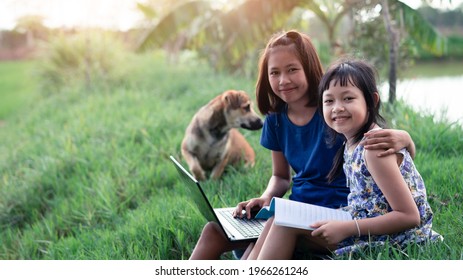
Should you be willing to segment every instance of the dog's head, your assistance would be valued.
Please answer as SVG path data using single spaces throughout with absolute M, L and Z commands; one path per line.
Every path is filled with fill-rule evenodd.
M 263 124 L 261 118 L 257 115 L 252 106 L 251 98 L 243 91 L 233 90 L 228 90 L 222 94 L 222 99 L 224 106 L 224 113 L 228 124 L 233 127 L 239 127 L 250 130 L 257 130 L 262 128 Z

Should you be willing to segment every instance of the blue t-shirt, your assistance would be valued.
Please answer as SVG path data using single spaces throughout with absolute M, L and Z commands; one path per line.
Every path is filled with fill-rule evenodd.
M 328 147 L 326 140 L 326 125 L 321 115 L 317 111 L 310 122 L 303 126 L 294 125 L 289 119 L 287 115 L 286 108 L 280 113 L 274 113 L 267 115 L 265 119 L 260 142 L 262 146 L 270 150 L 282 152 L 289 163 L 295 174 L 292 179 L 293 183 L 292 188 L 292 192 L 289 198 L 292 200 L 324 206 L 332 208 L 337 208 L 347 205 L 347 197 L 349 190 L 346 186 L 345 176 L 343 173 L 330 183 L 327 180 L 327 175 L 331 169 L 334 157 L 337 151 L 341 146 L 343 140 L 339 137 L 336 144 L 331 148 Z

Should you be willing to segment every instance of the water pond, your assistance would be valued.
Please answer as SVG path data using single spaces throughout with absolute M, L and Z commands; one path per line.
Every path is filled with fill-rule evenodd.
M 463 126 L 463 75 L 459 76 L 455 76 L 428 78 L 416 78 L 399 81 L 397 87 L 397 99 L 402 99 L 405 103 L 410 105 L 418 111 L 433 114 L 437 120 L 444 118 L 452 122 L 457 122 Z M 387 100 L 388 85 L 384 85 L 380 89 L 382 93 L 382 101 Z

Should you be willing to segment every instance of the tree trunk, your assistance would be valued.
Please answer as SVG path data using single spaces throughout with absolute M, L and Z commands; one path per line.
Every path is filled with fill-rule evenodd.
M 382 7 L 384 23 L 389 36 L 389 103 L 392 104 L 396 101 L 396 88 L 397 74 L 398 54 L 399 34 L 397 28 L 396 30 L 392 21 L 389 10 L 388 0 L 382 0 Z

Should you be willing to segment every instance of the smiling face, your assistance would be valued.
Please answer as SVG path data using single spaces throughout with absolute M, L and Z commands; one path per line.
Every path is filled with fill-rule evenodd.
M 274 93 L 290 106 L 301 101 L 302 105 L 307 103 L 309 99 L 308 93 L 308 84 L 302 64 L 294 52 L 293 45 L 287 46 L 280 46 L 273 48 L 268 60 L 268 78 L 272 89 Z
M 343 134 L 348 140 L 355 136 L 366 123 L 368 119 L 367 106 L 364 96 L 361 90 L 353 85 L 349 82 L 346 86 L 341 86 L 339 81 L 335 79 L 330 82 L 329 88 L 324 91 L 322 98 L 323 113 L 325 121 L 330 127 L 339 133 Z

